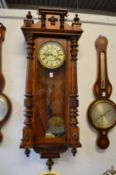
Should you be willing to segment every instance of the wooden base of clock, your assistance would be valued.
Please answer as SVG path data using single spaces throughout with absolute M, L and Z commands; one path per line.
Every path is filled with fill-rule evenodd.
M 79 138 L 79 130 L 77 118 L 78 114 L 78 103 L 77 62 L 77 53 L 78 41 L 83 31 L 82 31 L 78 16 L 76 15 L 71 26 L 66 22 L 67 10 L 49 9 L 39 9 L 40 21 L 34 24 L 31 13 L 29 11 L 25 19 L 24 24 L 21 28 L 23 32 L 26 39 L 27 45 L 27 69 L 26 84 L 25 107 L 25 125 L 23 129 L 23 137 L 21 145 L 21 148 L 24 148 L 27 156 L 29 156 L 31 147 L 37 153 L 41 154 L 41 158 L 47 158 L 48 160 L 46 163 L 50 171 L 53 164 L 52 158 L 60 158 L 60 153 L 65 152 L 70 146 L 72 149 L 72 154 L 75 155 L 77 151 L 76 152 L 76 148 L 81 146 Z

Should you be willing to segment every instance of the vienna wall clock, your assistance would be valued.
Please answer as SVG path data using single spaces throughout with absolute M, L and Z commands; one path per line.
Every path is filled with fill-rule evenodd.
M 4 125 L 8 119 L 10 115 L 11 108 L 11 104 L 8 98 L 3 92 L 5 85 L 5 80 L 2 69 L 2 45 L 5 37 L 5 33 L 6 29 L 4 25 L 1 22 L 0 24 L 0 129 L 1 131 L 1 129 Z M 0 130 L 0 142 L 3 140 L 3 136 L 1 132 Z
M 81 146 L 79 138 L 79 129 L 77 119 L 78 96 L 77 81 L 77 53 L 78 41 L 82 33 L 81 24 L 80 24 L 78 16 L 76 15 L 71 26 L 67 23 L 65 18 L 67 14 L 67 10 L 47 9 L 39 9 L 40 20 L 35 24 L 29 11 L 24 21 L 24 25 L 21 28 L 24 34 L 26 40 L 27 46 L 27 70 L 26 83 L 25 106 L 25 125 L 23 129 L 23 137 L 21 147 L 25 149 L 25 153 L 29 156 L 30 151 L 29 149 L 33 148 L 36 153 L 40 153 L 41 158 L 48 158 L 47 164 L 50 171 L 53 164 L 52 158 L 56 158 L 60 157 L 60 153 L 65 152 L 71 146 L 73 155 L 77 154 L 76 153 L 76 148 Z
M 94 85 L 94 94 L 96 98 L 96 100 L 89 106 L 88 113 L 88 118 L 91 125 L 98 131 L 98 135 L 97 144 L 101 149 L 104 149 L 108 147 L 110 142 L 108 138 L 108 131 L 116 125 L 116 106 L 114 102 L 109 99 L 110 96 L 112 91 L 112 86 L 110 82 L 108 77 L 107 64 L 107 46 L 108 42 L 107 38 L 103 36 L 99 36 L 96 41 L 95 44 L 97 52 L 98 66 L 98 76 L 96 81 Z

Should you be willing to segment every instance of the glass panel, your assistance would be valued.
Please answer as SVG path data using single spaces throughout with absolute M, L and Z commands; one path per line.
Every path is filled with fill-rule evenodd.
M 101 70 L 101 89 L 105 89 L 105 57 L 104 52 L 101 52 L 100 56 Z
M 38 59 L 37 64 L 37 84 L 36 88 L 37 95 L 36 93 L 37 103 L 37 108 L 38 110 L 36 111 L 38 118 L 36 125 L 37 123 L 37 128 L 38 128 L 36 132 L 37 132 L 38 137 L 51 138 L 64 137 L 65 133 L 65 116 L 66 96 L 66 62 L 64 61 L 60 67 L 52 69 L 48 68 L 47 68 L 41 64 L 41 63 Z

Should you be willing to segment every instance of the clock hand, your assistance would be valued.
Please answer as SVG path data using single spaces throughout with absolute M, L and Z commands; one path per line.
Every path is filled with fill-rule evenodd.
M 54 54 L 52 53 L 46 53 L 46 56 L 54 56 Z
M 96 120 L 97 121 L 98 120 L 111 111 L 112 110 L 109 110 L 107 111 L 103 114 L 99 116 Z

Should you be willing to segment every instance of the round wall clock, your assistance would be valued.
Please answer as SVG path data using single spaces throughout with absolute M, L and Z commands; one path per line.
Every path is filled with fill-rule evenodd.
M 42 45 L 39 51 L 38 59 L 42 65 L 46 67 L 47 68 L 54 69 L 59 67 L 64 63 L 65 59 L 66 56 L 65 51 L 62 45 L 57 42 L 47 42 L 43 44 Z
M 110 129 L 114 127 L 116 124 L 116 104 L 112 101 L 109 98 L 111 94 L 112 90 L 112 86 L 108 78 L 107 67 L 107 55 L 106 50 L 108 42 L 106 38 L 102 36 L 99 36 L 95 43 L 97 51 L 98 61 L 98 76 L 96 81 L 94 85 L 94 94 L 97 99 L 93 102 L 90 105 L 88 109 L 88 119 L 90 124 L 98 131 L 98 135 L 97 144 L 101 149 L 104 149 L 108 147 L 110 142 L 109 141 L 108 136 L 107 136 Z

